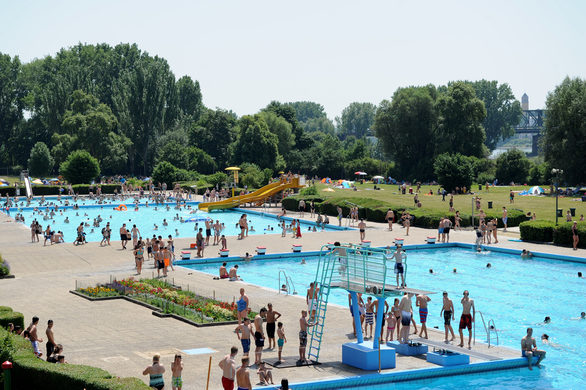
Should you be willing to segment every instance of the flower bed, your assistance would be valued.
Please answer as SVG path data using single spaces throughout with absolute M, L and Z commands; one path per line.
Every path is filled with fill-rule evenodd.
M 115 297 L 116 296 L 129 298 L 152 306 L 162 313 L 177 316 L 199 324 L 230 322 L 237 320 L 236 304 L 219 301 L 199 296 L 192 292 L 183 290 L 179 287 L 170 284 L 165 281 L 157 279 L 146 279 L 136 280 L 131 279 L 116 280 L 110 283 L 93 287 L 76 289 L 77 293 L 93 298 Z M 253 319 L 256 313 L 251 311 L 248 316 Z

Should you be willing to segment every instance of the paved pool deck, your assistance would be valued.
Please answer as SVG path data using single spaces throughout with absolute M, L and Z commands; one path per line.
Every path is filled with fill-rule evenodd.
M 216 352 L 184 356 L 184 389 L 204 389 L 211 355 L 210 389 L 220 389 L 221 370 L 216 365 L 233 344 L 240 348 L 237 360 L 241 357 L 241 348 L 231 325 L 197 328 L 171 318 L 159 318 L 152 315 L 151 310 L 123 300 L 92 302 L 69 293 L 76 285 L 108 281 L 111 275 L 120 278 L 134 275 L 134 261 L 130 250 L 122 250 L 119 242 L 112 242 L 112 247 L 100 247 L 98 242 L 76 247 L 69 243 L 43 247 L 42 243 L 31 244 L 29 229 L 0 213 L 0 254 L 10 263 L 15 279 L 0 279 L 0 305 L 7 305 L 24 314 L 27 324 L 33 315 L 39 316 L 43 335 L 48 318 L 55 320 L 54 330 L 56 341 L 64 345 L 66 358 L 69 362 L 98 366 L 120 376 L 141 376 L 142 370 L 149 364 L 154 353 L 160 353 L 168 371 L 164 379 L 170 382 L 170 364 L 176 352 L 207 347 Z M 244 283 L 213 280 L 209 275 L 177 266 L 170 276 L 177 283 L 203 294 L 233 300 L 241 286 L 245 287 L 253 308 L 257 309 L 270 301 L 281 314 L 288 340 L 283 353 L 286 360 L 295 360 L 298 354 L 298 322 L 300 311 L 306 307 L 304 297 L 280 294 L 273 290 Z M 354 376 L 366 373 L 341 363 L 341 344 L 355 339 L 352 334 L 351 319 L 347 308 L 332 305 L 327 314 L 325 336 L 320 355 L 321 364 L 317 366 L 273 369 L 275 383 L 286 377 L 293 382 Z M 330 241 L 359 242 L 359 230 L 305 233 L 301 239 L 281 238 L 280 234 L 251 236 L 243 240 L 227 237 L 232 256 L 253 253 L 256 246 L 265 246 L 268 253 L 291 253 L 291 244 L 302 244 L 304 251 L 319 250 L 322 245 Z M 436 236 L 436 230 L 411 228 L 409 237 L 400 226 L 395 224 L 393 232 L 389 232 L 386 224 L 369 223 L 365 236 L 375 247 L 390 244 L 395 237 L 405 238 L 405 245 L 424 244 L 427 236 Z M 499 247 L 572 256 L 586 257 L 586 251 L 540 244 L 517 242 L 518 232 L 511 231 L 504 234 L 499 230 Z M 519 351 L 500 347 L 488 347 L 478 341 L 485 339 L 484 330 L 477 328 L 478 340 L 472 351 L 503 358 L 519 357 Z M 397 356 L 397 367 L 393 371 L 420 369 L 431 366 L 422 358 Z M 437 302 L 439 295 L 434 295 L 428 325 L 443 328 Z M 476 238 L 473 231 L 453 231 L 450 238 L 452 242 L 473 243 Z M 193 238 L 177 238 L 176 251 L 189 247 Z M 430 339 L 443 341 L 443 331 L 430 329 Z M 217 247 L 208 247 L 205 256 L 217 257 Z M 143 275 L 150 276 L 153 262 L 147 261 Z M 276 351 L 264 350 L 263 358 L 276 357 Z M 272 213 L 278 209 L 261 209 Z M 251 375 L 254 384 L 259 377 Z M 519 338 L 524 335 L 520 329 Z

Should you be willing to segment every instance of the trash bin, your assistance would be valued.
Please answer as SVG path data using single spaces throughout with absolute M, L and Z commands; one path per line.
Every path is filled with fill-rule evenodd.
M 493 208 L 493 201 L 488 201 L 488 208 L 491 209 Z
M 572 218 L 573 217 L 575 216 L 576 209 L 574 208 L 569 208 Z
M 482 185 L 480 185 L 482 184 L 478 185 L 478 190 L 481 191 L 482 189 Z
M 557 209 L 557 217 L 563 217 L 563 209 Z

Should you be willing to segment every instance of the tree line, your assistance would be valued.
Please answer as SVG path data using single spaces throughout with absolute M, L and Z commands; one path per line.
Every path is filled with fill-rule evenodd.
M 228 165 L 250 163 L 262 170 L 289 170 L 317 176 L 348 177 L 358 170 L 410 180 L 426 181 L 438 177 L 433 163 L 441 154 L 471 156 L 483 162 L 471 162 L 477 169 L 484 164 L 486 178 L 497 169 L 484 160 L 499 141 L 510 136 L 521 115 L 521 109 L 508 84 L 500 84 L 496 81 L 456 81 L 447 85 L 399 88 L 390 99 L 378 104 L 353 102 L 333 121 L 328 118 L 321 103 L 304 101 L 288 103 L 273 101 L 258 112 L 240 117 L 230 110 L 204 107 L 199 83 L 188 76 L 176 78 L 165 59 L 140 50 L 135 44 L 97 45 L 78 44 L 61 50 L 54 56 L 49 56 L 24 64 L 16 57 L 0 54 L 0 165 L 16 170 L 26 167 L 35 175 L 42 176 L 74 169 L 74 161 L 95 161 L 100 174 L 151 175 L 157 165 L 164 163 L 178 170 L 177 178 L 190 178 L 223 170 Z M 558 133 L 572 122 L 566 117 L 562 106 L 551 118 Z M 546 161 L 559 160 L 559 147 L 554 150 L 545 148 Z M 584 83 L 580 80 L 568 80 L 572 83 Z M 557 101 L 552 97 L 547 102 L 553 104 Z

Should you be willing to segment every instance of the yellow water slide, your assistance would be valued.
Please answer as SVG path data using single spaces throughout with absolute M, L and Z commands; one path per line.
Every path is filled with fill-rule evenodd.
M 243 204 L 250 203 L 260 206 L 270 197 L 286 189 L 305 187 L 304 178 L 295 177 L 288 181 L 282 178 L 280 181 L 268 184 L 253 192 L 245 195 L 240 195 L 216 202 L 203 202 L 198 205 L 199 209 L 207 212 L 210 211 L 237 207 Z

